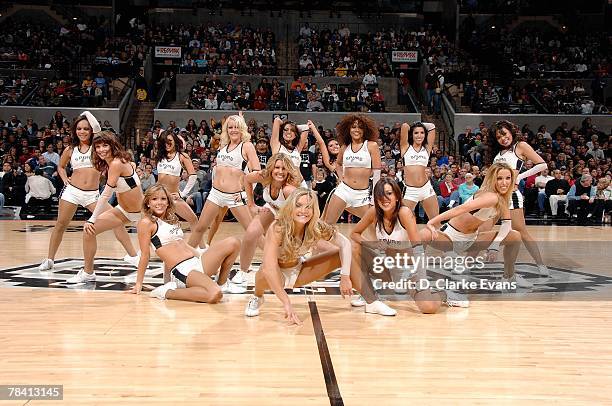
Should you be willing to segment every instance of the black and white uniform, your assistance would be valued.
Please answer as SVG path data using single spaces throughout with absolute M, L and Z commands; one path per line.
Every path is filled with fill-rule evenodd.
M 268 208 L 273 214 L 276 219 L 278 211 L 285 201 L 285 197 L 283 194 L 283 188 L 280 188 L 278 195 L 274 200 L 270 193 L 270 186 L 266 186 L 263 191 L 263 198 L 266 203 L 263 207 Z
M 183 240 L 183 232 L 179 223 L 175 224 L 170 224 L 160 219 L 156 219 L 156 225 L 157 229 L 155 233 L 151 238 L 151 244 L 153 245 L 155 250 L 173 242 Z M 194 271 L 203 273 L 202 264 L 196 257 L 192 257 L 179 262 L 170 272 L 172 281 L 176 283 L 178 288 L 186 288 L 186 281 L 190 272 Z
M 132 174 L 128 176 L 120 176 L 118 179 L 115 191 L 117 195 L 122 193 L 127 192 L 137 187 L 140 187 L 140 180 L 135 170 L 135 164 L 131 163 L 130 164 L 132 167 Z M 129 212 L 123 208 L 119 203 L 116 207 L 130 222 L 138 222 L 141 218 L 141 212 Z
M 519 143 L 515 143 L 511 149 L 499 152 L 494 158 L 493 163 L 505 163 L 509 165 L 512 169 L 519 173 L 523 167 L 524 163 L 522 159 L 517 156 L 516 152 L 516 148 Z M 513 191 L 509 204 L 509 209 L 522 209 L 524 204 L 523 195 L 518 188 Z
M 60 199 L 76 205 L 80 205 L 84 207 L 96 202 L 99 198 L 99 189 L 89 190 L 83 190 L 69 183 L 67 183 L 61 192 Z M 93 168 L 92 160 L 91 157 L 92 149 L 91 145 L 85 153 L 81 153 L 78 146 L 73 148 L 70 160 L 70 163 L 73 171 L 86 168 Z
M 388 248 L 395 249 L 401 249 L 410 248 L 411 245 L 408 234 L 404 227 L 402 225 L 398 218 L 391 233 L 388 233 L 382 224 L 375 226 L 377 240 L 386 244 Z
M 436 194 L 431 184 L 429 179 L 422 185 L 418 186 L 405 184 L 403 199 L 412 201 L 417 203 L 426 199 Z M 408 171 L 411 166 L 418 166 L 427 167 L 429 163 L 429 154 L 426 148 L 422 145 L 420 150 L 416 151 L 412 145 L 410 145 L 403 157 L 404 165 L 404 171 Z
M 164 158 L 158 162 L 157 166 L 157 170 L 158 174 L 162 174 L 171 175 L 176 177 L 180 177 L 182 170 L 179 153 L 177 152 L 174 157 L 170 161 Z
M 355 207 L 360 207 L 370 205 L 370 188 L 356 190 L 341 182 L 332 194 L 343 200 L 346 204 L 346 208 Z M 348 145 L 344 151 L 343 158 L 343 167 L 364 168 L 372 168 L 372 159 L 367 146 L 368 141 L 364 140 L 362 147 L 358 151 L 354 152 L 352 149 L 352 145 Z
M 295 148 L 290 151 L 283 145 L 281 143 L 278 152 L 278 153 L 287 154 L 294 165 L 299 172 L 302 161 L 302 157 L 299 151 Z M 302 180 L 300 187 L 308 188 L 308 183 L 304 180 Z
M 453 251 L 460 254 L 466 252 L 473 244 L 477 240 L 478 232 L 467 234 L 460 231 L 453 227 L 449 221 L 442 226 L 439 231 L 447 236 L 453 242 Z M 496 209 L 493 206 L 488 208 L 483 208 L 470 212 L 473 216 L 484 222 L 488 220 L 497 218 L 498 214 Z M 472 196 L 465 202 L 472 200 L 474 196 Z
M 242 142 L 229 151 L 229 144 L 221 148 L 218 153 L 216 158 L 217 166 L 224 167 L 229 167 L 243 171 L 247 168 L 247 163 L 242 154 L 242 148 L 243 144 Z M 246 200 L 242 192 L 242 191 L 229 192 L 218 190 L 213 186 L 207 198 L 209 200 L 218 206 L 232 208 L 246 205 Z

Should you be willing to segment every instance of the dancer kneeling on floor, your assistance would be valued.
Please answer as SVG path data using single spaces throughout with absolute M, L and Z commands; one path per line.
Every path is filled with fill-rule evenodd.
M 362 292 L 362 298 L 350 302 L 354 307 L 365 306 L 365 313 L 376 313 L 386 315 L 395 315 L 396 311 L 378 300 L 369 277 L 374 276 L 382 280 L 393 281 L 390 269 L 371 275 L 369 272 L 373 267 L 375 257 L 379 256 L 377 251 L 383 250 L 383 255 L 394 258 L 397 253 L 402 254 L 411 251 L 412 257 L 422 256 L 424 253 L 414 214 L 410 208 L 402 205 L 402 198 L 400 189 L 396 180 L 390 177 L 385 177 L 380 180 L 374 188 L 374 207 L 369 209 L 359 223 L 355 226 L 351 235 L 353 246 L 352 274 L 361 274 L 362 277 L 350 278 L 355 280 L 353 287 Z M 424 267 L 418 264 L 412 272 L 406 269 L 401 270 L 401 277 L 394 282 L 402 284 L 408 287 L 407 291 L 416 303 L 420 311 L 424 313 L 435 313 L 443 302 L 450 306 L 468 307 L 469 303 L 464 296 L 451 291 L 434 292 L 428 289 L 419 290 L 420 280 L 426 278 Z M 372 244 L 367 243 L 362 234 L 371 224 L 375 226 L 377 242 Z M 396 289 L 397 293 L 406 289 Z
M 531 288 L 533 285 L 515 272 L 515 263 L 519 251 L 521 239 L 520 234 L 511 228 L 511 219 L 508 206 L 513 190 L 516 175 L 510 166 L 504 163 L 495 163 L 487 170 L 487 174 L 479 191 L 466 202 L 431 219 L 421 231 L 421 240 L 443 251 L 448 251 L 451 244 L 453 251 L 459 254 L 467 253 L 474 257 L 482 250 L 487 248 L 487 259 L 495 262 L 500 245 L 504 245 L 504 274 L 502 282 L 515 282 L 516 287 Z M 478 231 L 482 224 L 490 221 L 494 224 L 501 217 L 501 226 L 498 232 L 490 231 Z M 450 220 L 438 230 L 439 223 Z
M 151 244 L 170 273 L 170 282 L 164 284 L 151 291 L 150 296 L 162 299 L 171 299 L 197 302 L 216 303 L 223 297 L 220 286 L 210 278 L 219 272 L 218 281 L 221 285 L 226 281 L 230 270 L 239 251 L 240 241 L 233 236 L 213 244 L 202 256 L 200 260 L 197 256 L 197 250 L 187 244 L 183 237 L 183 233 L 178 218 L 175 213 L 175 205 L 174 200 L 169 192 L 163 185 L 157 184 L 146 191 L 142 205 L 143 217 L 138 224 L 138 238 L 141 251 L 136 283 L 131 292 L 137 294 L 141 291 L 146 269 L 149 262 Z
M 350 271 L 351 265 L 351 248 L 350 241 L 333 227 L 321 221 L 316 193 L 309 189 L 298 188 L 289 197 L 279 211 L 277 219 L 269 227 L 265 241 L 263 262 L 255 279 L 255 292 L 249 301 L 245 310 L 245 316 L 258 316 L 264 300 L 264 290 L 271 289 L 283 304 L 286 318 L 290 324 L 302 324 L 293 307 L 285 289 L 303 286 L 325 276 L 336 269 L 341 268 L 341 293 L 343 297 L 352 294 L 352 287 Z

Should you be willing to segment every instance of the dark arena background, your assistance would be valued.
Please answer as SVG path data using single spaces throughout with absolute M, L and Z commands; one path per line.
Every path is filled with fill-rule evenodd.
M 612 118 L 611 53 L 612 1 L 474 0 L 273 1 L 267 0 L 35 0 L 0 1 L 0 404 L 37 405 L 52 399 L 62 404 L 335 405 L 610 404 L 612 376 Z M 396 203 L 414 209 L 406 215 L 420 237 L 429 235 L 428 213 L 454 213 L 438 232 L 454 243 L 442 250 L 424 240 L 426 256 L 451 259 L 452 265 L 425 265 L 423 279 L 433 287 L 416 291 L 384 283 L 404 280 L 399 266 L 384 265 L 387 280 L 372 270 L 376 259 L 391 255 L 387 243 L 399 228 L 411 254 L 419 245 L 404 220 L 377 229 L 376 236 L 358 222 L 375 219 L 375 183 L 391 178 L 403 190 L 424 189 L 408 183 L 418 172 L 431 192 L 415 206 L 410 198 Z M 297 257 L 298 278 L 317 274 L 316 280 L 292 286 L 277 257 L 292 241 L 265 228 L 292 203 L 291 219 L 296 225 L 302 209 L 281 184 L 278 199 L 272 199 L 276 165 L 270 158 L 279 151 L 296 160 L 294 168 L 327 220 L 341 201 L 334 237 Z M 475 251 L 485 259 L 483 267 L 460 266 L 468 254 L 457 252 L 470 233 L 453 229 L 479 220 L 477 210 L 457 211 L 476 201 L 498 151 L 519 177 L 509 211 L 520 249 L 505 243 Z M 174 201 L 180 222 L 166 224 L 146 196 L 162 196 Z M 405 152 L 404 123 L 414 143 L 417 127 L 436 136 Z M 123 155 L 109 166 L 99 134 L 112 138 Z M 347 248 L 337 241 L 350 242 L 352 296 L 343 295 Z M 209 247 L 203 256 L 186 245 L 199 227 Z M 512 123 L 512 146 L 500 152 L 505 121 Z M 373 284 L 372 302 L 357 292 L 357 280 Z M 417 298 L 425 291 L 433 297 L 434 311 L 426 311 Z M 232 124 L 244 123 L 242 143 L 234 143 Z M 339 260 L 330 268 L 316 254 L 327 247 L 324 254 Z M 374 247 L 372 257 L 361 246 L 361 232 Z M 365 190 L 363 206 L 344 204 Z M 341 126 L 348 117 L 361 125 L 357 130 Z M 350 166 L 364 154 L 371 161 L 363 167 Z M 371 121 L 373 138 L 359 140 Z M 503 219 L 496 217 L 492 229 L 501 234 Z M 479 221 L 473 234 L 482 237 L 486 227 Z M 290 127 L 301 140 L 290 147 Z M 168 193 L 146 191 L 163 184 Z M 234 157 L 245 165 L 228 168 Z M 338 199 L 341 186 L 352 192 Z M 496 288 L 505 280 L 519 285 Z M 90 230 L 108 230 L 93 238 Z M 291 313 L 302 322 L 291 326 Z

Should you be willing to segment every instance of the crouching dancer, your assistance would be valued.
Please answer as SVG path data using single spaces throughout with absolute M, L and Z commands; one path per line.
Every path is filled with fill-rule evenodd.
M 165 268 L 170 270 L 170 281 L 150 292 L 151 296 L 162 300 L 169 299 L 211 303 L 216 303 L 221 300 L 222 294 L 220 286 L 212 280 L 212 276 L 218 273 L 218 283 L 222 285 L 227 279 L 229 272 L 240 249 L 240 241 L 233 236 L 213 244 L 199 259 L 197 250 L 187 244 L 183 237 L 183 233 L 178 218 L 175 213 L 174 200 L 169 192 L 163 185 L 158 184 L 148 189 L 145 194 L 143 202 L 143 217 L 138 224 L 138 238 L 141 251 L 136 284 L 130 292 L 137 294 L 141 291 L 145 273 L 150 257 L 150 246 L 152 245 L 160 259 L 164 262 Z

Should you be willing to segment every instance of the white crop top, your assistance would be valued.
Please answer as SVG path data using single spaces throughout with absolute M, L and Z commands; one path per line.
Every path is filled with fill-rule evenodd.
M 73 148 L 70 161 L 73 171 L 76 170 L 86 168 L 93 168 L 93 165 L 91 155 L 92 148 L 91 145 L 85 153 L 81 153 L 78 146 Z
M 242 152 L 242 148 L 243 144 L 242 142 L 229 151 L 229 144 L 221 148 L 218 153 L 216 158 L 217 166 L 232 167 L 241 171 L 245 169 L 247 165 L 247 161 L 243 157 Z
M 177 152 L 174 157 L 170 161 L 164 158 L 158 162 L 157 166 L 157 170 L 158 174 L 163 174 L 175 176 L 180 177 L 182 169 L 179 153 Z
M 182 240 L 183 238 L 183 232 L 180 225 L 180 221 L 176 224 L 170 224 L 158 218 L 156 222 L 157 228 L 155 234 L 151 238 L 151 242 L 156 250 L 172 242 Z
M 132 175 L 128 176 L 119 176 L 116 187 L 116 193 L 123 193 L 131 190 L 137 187 L 141 184 L 138 176 L 134 169 L 134 166 L 131 162 L 130 164 L 132 167 Z
M 407 248 L 411 246 L 407 231 L 403 227 L 399 219 L 398 218 L 391 233 L 387 233 L 385 229 L 382 224 L 375 226 L 377 240 L 382 242 L 388 244 L 389 248 Z
M 487 221 L 491 219 L 494 219 L 498 217 L 498 213 L 495 207 L 486 207 L 488 208 L 483 208 L 471 211 L 470 214 L 471 214 L 478 219 L 483 222 Z M 466 202 L 473 200 L 474 196 L 470 196 Z
M 372 160 L 367 146 L 368 142 L 367 140 L 364 140 L 362 147 L 356 152 L 353 152 L 352 145 L 348 145 L 344 151 L 343 158 L 343 167 L 366 168 L 371 168 L 372 164 Z
M 511 149 L 499 152 L 494 158 L 493 163 L 500 163 L 500 162 L 508 164 L 512 169 L 519 171 L 523 168 L 524 161 L 518 157 L 515 150 L 518 144 L 517 142 Z
M 404 166 L 420 166 L 427 167 L 429 163 L 429 154 L 426 148 L 422 145 L 420 150 L 416 151 L 412 145 L 410 145 L 403 157 L 404 162 Z
M 288 155 L 292 162 L 296 167 L 297 168 L 299 168 L 301 164 L 301 155 L 297 149 L 298 148 L 294 148 L 291 152 L 285 146 L 281 144 L 278 153 L 282 153 Z
M 272 199 L 270 192 L 270 186 L 266 186 L 263 191 L 263 197 L 264 201 L 275 209 L 279 209 L 285 201 L 285 198 L 283 194 L 283 189 L 281 188 L 276 199 Z

